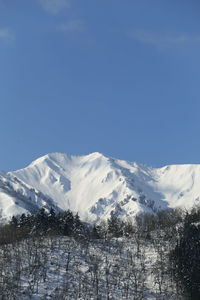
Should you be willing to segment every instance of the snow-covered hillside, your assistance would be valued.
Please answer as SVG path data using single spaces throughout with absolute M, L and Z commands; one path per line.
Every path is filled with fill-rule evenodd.
M 0 221 L 3 221 L 9 219 L 14 215 L 19 215 L 23 213 L 27 214 L 28 213 L 35 213 L 38 211 L 38 207 L 44 207 L 49 210 L 52 206 L 55 209 L 59 209 L 55 205 L 53 200 L 49 197 L 38 191 L 31 186 L 22 181 L 18 178 L 10 173 L 11 174 L 5 174 L 4 172 L 0 172 Z
M 59 209 L 66 210 L 68 208 L 74 212 L 78 212 L 82 219 L 95 222 L 99 220 L 108 218 L 113 214 L 120 217 L 133 216 L 140 212 L 156 212 L 161 209 L 169 207 L 176 207 L 189 208 L 200 201 L 200 165 L 173 165 L 157 169 L 148 167 L 134 163 L 111 158 L 98 153 L 94 153 L 84 156 L 71 156 L 61 153 L 54 153 L 43 156 L 32 163 L 27 168 L 4 174 L 0 173 L 0 206 L 2 210 L 2 214 L 6 217 L 23 212 L 33 212 L 39 207 L 44 206 L 48 208 L 52 206 Z

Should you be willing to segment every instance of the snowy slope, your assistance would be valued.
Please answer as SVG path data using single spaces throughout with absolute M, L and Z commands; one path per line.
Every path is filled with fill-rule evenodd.
M 23 213 L 27 214 L 28 213 L 34 213 L 38 211 L 38 207 L 45 206 L 48 210 L 50 207 L 54 207 L 57 209 L 54 204 L 53 200 L 48 197 L 44 195 L 39 191 L 35 190 L 32 186 L 30 186 L 11 174 L 5 174 L 4 172 L 0 172 L 0 220 L 3 221 L 6 219 L 10 219 L 13 215 L 19 215 Z
M 45 197 L 50 200 L 45 202 L 47 206 L 53 203 L 57 207 L 64 210 L 69 209 L 75 212 L 78 212 L 82 219 L 90 221 L 97 221 L 103 218 L 109 218 L 112 213 L 120 217 L 133 216 L 140 212 L 156 212 L 161 209 L 180 206 L 184 208 L 189 208 L 200 201 L 200 165 L 174 165 L 156 169 L 137 164 L 111 158 L 98 153 L 94 153 L 84 156 L 70 156 L 60 153 L 52 153 L 44 156 L 31 163 L 27 168 L 8 173 L 6 176 L 12 178 L 18 178 L 19 183 L 41 192 L 42 197 Z M 30 202 L 34 205 L 41 207 L 43 203 L 32 196 Z M 1 205 L 1 198 L 3 198 L 0 193 L 0 204 L 3 209 L 7 209 L 5 204 Z

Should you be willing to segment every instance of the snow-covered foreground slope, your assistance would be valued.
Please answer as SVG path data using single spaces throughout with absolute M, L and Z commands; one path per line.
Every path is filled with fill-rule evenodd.
M 89 242 L 80 242 L 68 237 L 54 236 L 42 236 L 30 238 L 15 244 L 11 244 L 0 246 L 0 268 L 3 275 L 0 284 L 0 295 L 1 299 L 39 300 L 40 299 L 53 300 L 58 299 L 62 300 L 89 299 L 122 299 L 131 300 L 135 299 L 158 300 L 180 300 L 184 298 L 177 291 L 178 285 L 172 281 L 168 256 L 170 250 L 173 249 L 171 241 L 162 240 L 160 235 L 155 239 L 150 239 L 144 240 L 136 235 L 132 237 L 116 239 L 100 240 L 92 240 Z
M 112 213 L 120 217 L 133 216 L 140 212 L 156 212 L 161 209 L 169 207 L 176 207 L 189 208 L 200 201 L 200 165 L 174 165 L 156 169 L 108 157 L 98 153 L 94 153 L 84 156 L 70 156 L 60 153 L 52 153 L 44 156 L 31 163 L 27 168 L 1 175 L 4 178 L 10 182 L 14 191 L 20 192 L 16 195 L 10 194 L 1 187 L 0 192 L 0 205 L 5 216 L 13 213 L 17 214 L 23 210 L 30 211 L 37 207 L 46 206 L 54 206 L 64 210 L 69 209 L 78 213 L 83 220 L 94 221 L 109 218 Z M 29 198 L 28 204 L 20 199 L 19 194 Z

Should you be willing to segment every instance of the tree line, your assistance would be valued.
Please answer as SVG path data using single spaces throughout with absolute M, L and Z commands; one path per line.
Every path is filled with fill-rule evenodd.
M 74 214 L 69 210 L 62 212 L 56 213 L 52 207 L 49 212 L 42 208 L 35 214 L 21 214 L 21 216 L 13 216 L 8 224 L 1 225 L 0 230 L 0 243 L 1 245 L 15 242 L 24 239 L 31 237 L 29 236 L 48 235 L 62 235 L 67 236 L 80 237 L 86 235 L 87 228 L 85 224 L 80 220 L 78 213 Z

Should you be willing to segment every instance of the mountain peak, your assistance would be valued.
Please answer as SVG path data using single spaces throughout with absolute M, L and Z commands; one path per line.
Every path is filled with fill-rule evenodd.
M 78 212 L 82 219 L 95 222 L 101 219 L 106 219 L 113 215 L 123 218 L 130 217 L 134 218 L 136 214 L 143 212 L 155 213 L 162 209 L 180 206 L 180 207 L 189 208 L 200 202 L 200 192 L 199 188 L 200 174 L 200 165 L 180 165 L 166 166 L 162 168 L 152 168 L 123 160 L 111 158 L 98 152 L 94 152 L 87 155 L 78 156 L 68 155 L 65 153 L 52 153 L 44 155 L 33 162 L 26 168 L 5 174 L 1 172 L 0 193 L 0 206 L 4 206 L 11 201 L 13 207 L 18 207 L 14 212 L 24 208 L 29 211 L 33 208 L 44 206 L 49 207 L 50 205 L 62 210 L 70 209 L 74 212 Z M 6 202 L 2 202 L 7 196 L 10 200 Z
M 100 158 L 107 157 L 105 155 L 99 152 L 93 152 L 87 155 L 86 156 L 96 159 L 96 158 Z

